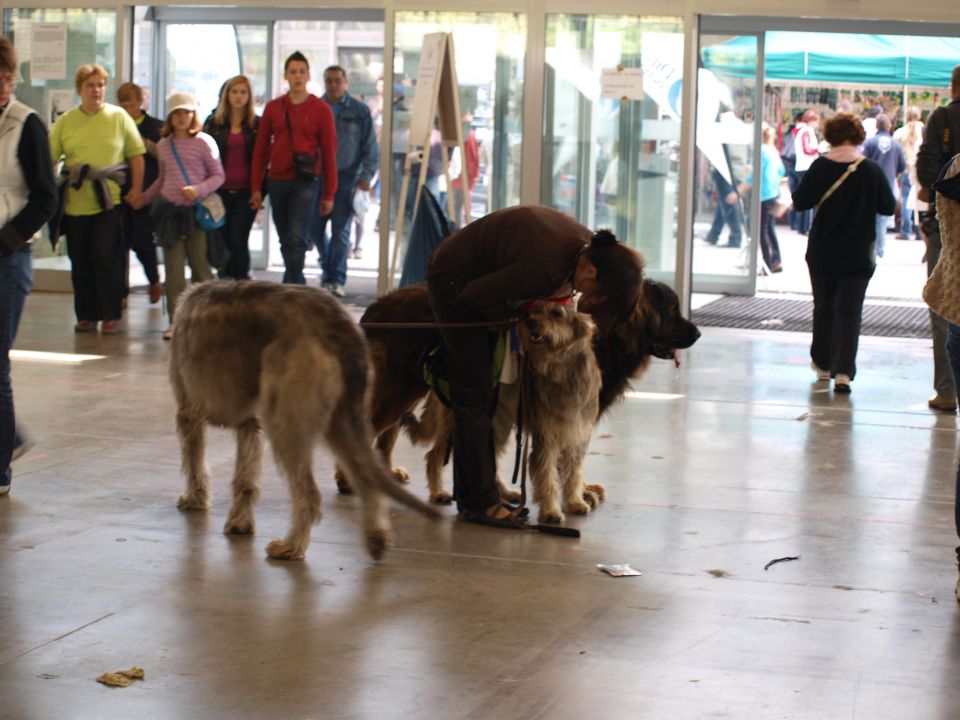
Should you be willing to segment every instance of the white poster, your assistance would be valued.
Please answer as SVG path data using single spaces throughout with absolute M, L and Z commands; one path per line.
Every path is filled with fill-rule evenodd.
M 55 80 L 66 79 L 67 23 L 37 23 L 32 26 L 32 35 L 30 65 L 30 80 Z
M 639 68 L 631 68 L 620 67 L 601 70 L 601 97 L 607 99 L 617 99 L 641 101 L 644 95 L 643 82 L 643 70 Z
M 75 104 L 74 97 L 74 91 L 70 89 L 51 89 L 47 91 L 47 119 L 51 128 L 58 118 L 72 108 Z

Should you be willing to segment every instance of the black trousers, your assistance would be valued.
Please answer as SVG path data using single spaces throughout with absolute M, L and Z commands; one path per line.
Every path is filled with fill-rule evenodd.
M 776 219 L 772 214 L 777 203 L 777 197 L 761 202 L 760 247 L 765 264 L 771 269 L 781 264 L 781 255 L 775 228 Z
M 811 346 L 811 358 L 818 368 L 831 371 L 831 375 L 845 374 L 854 379 L 856 372 L 856 360 L 864 299 L 873 271 L 842 275 L 828 275 L 817 273 L 811 269 L 810 274 L 814 305 L 813 316 L 813 334 Z
M 121 318 L 121 300 L 123 288 L 123 258 L 124 250 L 120 229 L 120 209 L 115 208 L 92 215 L 75 216 L 65 215 L 62 224 L 67 240 L 68 255 L 71 261 L 71 276 L 73 284 L 75 312 L 78 320 L 85 321 L 115 320 Z
M 149 283 L 154 284 L 159 282 L 157 251 L 153 241 L 153 224 L 150 214 L 151 209 L 149 206 L 134 210 L 128 205 L 124 203 L 121 208 L 123 237 L 124 243 L 122 283 L 124 298 L 129 294 L 129 279 L 128 275 L 129 259 L 129 251 L 133 250 L 143 268 Z
M 481 511 L 496 504 L 500 500 L 496 480 L 496 465 L 492 421 L 496 409 L 497 393 L 492 384 L 493 353 L 487 328 L 472 329 L 444 329 L 440 331 L 450 384 L 451 403 L 454 415 L 453 446 L 453 479 L 454 493 L 459 511 Z M 457 280 L 447 273 L 428 277 L 428 290 L 437 322 L 477 322 L 485 319 L 455 301 L 461 287 Z
M 224 203 L 226 212 L 226 221 L 221 232 L 230 253 L 230 259 L 227 265 L 219 274 L 219 279 L 232 279 L 241 280 L 250 278 L 251 264 L 249 248 L 249 235 L 257 213 L 249 205 L 251 194 L 249 190 L 219 191 Z

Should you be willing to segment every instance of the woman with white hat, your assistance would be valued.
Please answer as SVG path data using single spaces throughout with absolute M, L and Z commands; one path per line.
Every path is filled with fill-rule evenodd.
M 211 280 L 213 275 L 207 259 L 207 232 L 198 226 L 195 219 L 195 204 L 204 200 L 222 185 L 225 177 L 217 146 L 212 137 L 202 132 L 194 98 L 189 93 L 174 93 L 167 99 L 167 115 L 157 148 L 159 176 L 143 195 L 143 203 L 150 202 L 159 195 L 154 211 L 157 240 L 163 249 L 166 272 L 166 293 L 170 325 L 164 333 L 164 340 L 171 337 L 177 299 L 185 288 L 185 256 L 190 265 L 192 282 Z

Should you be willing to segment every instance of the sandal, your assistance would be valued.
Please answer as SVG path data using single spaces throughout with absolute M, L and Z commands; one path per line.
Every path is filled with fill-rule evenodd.
M 467 522 L 484 525 L 497 528 L 523 530 L 527 529 L 525 508 L 516 508 L 501 501 L 496 505 L 481 511 L 465 511 L 461 512 L 462 519 Z M 500 515 L 503 511 L 506 515 Z

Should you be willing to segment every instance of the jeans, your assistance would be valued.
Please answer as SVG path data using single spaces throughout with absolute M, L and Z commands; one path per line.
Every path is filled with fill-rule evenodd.
M 283 283 L 305 285 L 303 270 L 312 218 L 317 210 L 317 201 L 319 197 L 320 180 L 307 181 L 297 180 L 278 180 L 268 179 L 267 185 L 272 209 L 274 223 L 280 238 L 280 247 L 285 267 Z
M 118 320 L 121 316 L 121 298 L 123 290 L 123 249 L 120 225 L 120 210 L 115 208 L 92 215 L 77 216 L 65 215 L 62 222 L 67 239 L 67 249 L 71 264 L 71 275 L 74 291 L 75 316 L 81 321 Z
M 791 228 L 804 235 L 808 234 L 811 228 L 814 211 L 812 208 L 808 210 L 796 211 L 791 222 Z M 794 175 L 796 179 L 796 188 L 801 183 L 806 171 L 795 171 Z
M 853 379 L 856 374 L 856 359 L 865 293 L 873 272 L 838 275 L 822 275 L 810 269 L 810 274 L 814 305 L 811 358 L 818 368 L 831 371 L 831 375 L 844 374 Z
M 947 332 L 945 344 L 947 353 L 952 370 L 955 384 L 960 384 L 960 327 L 951 323 L 947 323 Z M 960 536 L 960 466 L 958 466 L 956 476 L 954 511 L 955 511 L 955 525 L 957 532 L 959 538 Z M 960 545 L 956 549 L 959 564 L 960 562 Z
M 222 235 L 230 253 L 230 259 L 226 267 L 219 274 L 220 279 L 230 279 L 241 280 L 250 278 L 250 269 L 249 237 L 251 228 L 256 216 L 256 210 L 252 209 L 249 204 L 251 194 L 249 190 L 218 190 L 224 202 L 225 208 L 225 224 L 221 229 Z
M 900 190 L 901 202 L 900 209 L 901 213 L 900 222 L 900 234 L 905 237 L 908 238 L 914 235 L 913 210 L 907 209 L 908 198 L 911 187 L 910 174 L 906 171 L 900 174 Z
M 9 353 L 15 339 L 25 300 L 32 285 L 31 254 L 27 248 L 0 259 L 0 338 L 4 344 L 0 356 L 0 485 L 9 485 L 12 475 L 10 464 L 14 448 L 18 444 L 15 418 Z
M 876 215 L 875 234 L 875 248 L 877 257 L 882 258 L 884 254 L 886 235 L 892 216 L 880 215 Z
M 334 197 L 334 205 L 331 214 L 320 219 L 316 236 L 322 271 L 322 283 L 344 285 L 347 278 L 347 261 L 350 244 L 350 228 L 354 216 L 353 205 L 353 193 L 355 185 L 351 178 L 345 178 L 341 176 L 338 181 L 338 188 Z M 329 237 L 325 236 L 328 220 L 331 224 L 331 232 Z
M 712 225 L 706 236 L 706 241 L 711 244 L 717 244 L 725 224 L 729 225 L 728 247 L 739 247 L 742 240 L 741 219 L 739 198 L 734 204 L 728 204 L 725 199 L 730 193 L 735 192 L 735 188 L 717 171 L 714 171 L 714 181 L 717 194 L 717 204 Z

